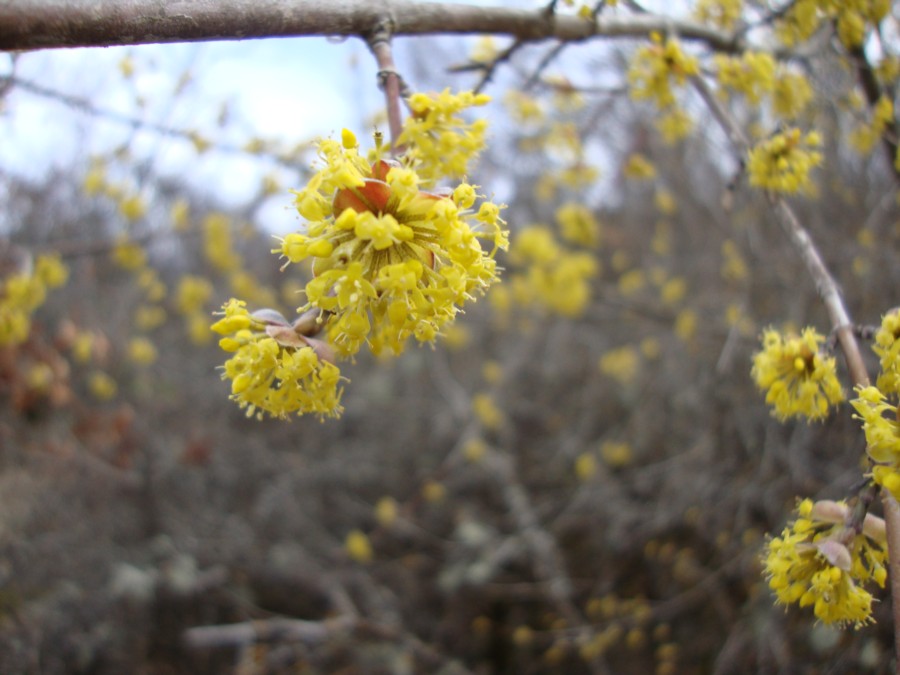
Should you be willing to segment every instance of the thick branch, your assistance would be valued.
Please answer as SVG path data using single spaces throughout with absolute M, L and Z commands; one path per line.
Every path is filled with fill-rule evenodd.
M 554 39 L 579 40 L 595 36 L 644 36 L 653 31 L 675 31 L 683 40 L 700 40 L 719 50 L 735 52 L 747 48 L 743 39 L 698 23 L 649 14 L 622 17 L 604 16 L 593 22 L 574 16 L 554 16 L 550 22 L 544 10 L 415 2 L 411 0 L 225 0 L 82 0 L 6 0 L 0 4 L 0 50 L 22 50 L 71 47 L 123 45 L 299 36 L 357 36 L 367 34 L 382 19 L 390 17 L 393 35 L 456 34 L 487 34 L 506 35 L 525 40 Z

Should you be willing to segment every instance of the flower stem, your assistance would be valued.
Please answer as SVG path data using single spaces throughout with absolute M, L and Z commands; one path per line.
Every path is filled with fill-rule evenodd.
M 380 86 L 384 92 L 391 139 L 392 155 L 397 156 L 403 150 L 398 145 L 398 140 L 402 130 L 402 121 L 400 99 L 402 89 L 400 76 L 396 70 L 391 47 L 391 20 L 385 19 L 379 23 L 375 30 L 367 38 L 367 43 L 375 58 L 379 68 L 378 77 Z

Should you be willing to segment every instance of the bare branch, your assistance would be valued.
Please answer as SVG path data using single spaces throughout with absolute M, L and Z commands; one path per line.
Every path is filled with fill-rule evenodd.
M 410 0 L 310 0 L 298 3 L 287 0 L 184 0 L 162 3 L 145 0 L 86 1 L 48 0 L 8 0 L 0 5 L 0 50 L 23 50 L 72 47 L 103 46 L 301 36 L 365 36 L 386 17 L 392 22 L 392 35 L 459 34 L 504 34 L 522 40 L 556 39 L 566 41 L 581 40 L 595 36 L 640 37 L 655 31 L 675 31 L 684 40 L 700 40 L 716 50 L 739 52 L 749 47 L 743 38 L 696 22 L 648 14 L 633 16 L 598 16 L 594 22 L 573 15 L 554 15 L 550 22 L 545 9 L 525 9 L 502 7 L 482 7 L 444 3 L 421 3 Z

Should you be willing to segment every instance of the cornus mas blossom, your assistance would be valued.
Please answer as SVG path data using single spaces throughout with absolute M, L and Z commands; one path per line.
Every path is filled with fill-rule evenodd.
M 750 150 L 747 163 L 750 185 L 782 193 L 812 192 L 814 186 L 810 178 L 810 171 L 822 163 L 822 155 L 816 148 L 822 143 L 818 133 L 814 131 L 804 134 L 797 128 L 791 128 L 760 143 Z
M 861 625 L 871 621 L 872 596 L 862 585 L 872 580 L 883 588 L 887 574 L 885 563 L 887 555 L 883 521 L 867 515 L 859 532 L 842 524 L 848 512 L 846 504 L 834 502 L 813 502 L 807 499 L 797 505 L 798 518 L 787 526 L 780 536 L 769 540 L 763 560 L 766 577 L 780 604 L 798 603 L 801 607 L 812 606 L 816 617 L 826 623 Z
M 470 162 L 484 146 L 485 122 L 467 123 L 459 114 L 466 108 L 485 104 L 489 98 L 469 92 L 454 95 L 446 91 L 434 96 L 416 94 L 407 101 L 412 112 L 398 141 L 404 154 L 398 159 L 387 159 L 378 133 L 373 151 L 362 155 L 354 134 L 344 129 L 340 141 L 325 138 L 318 145 L 320 165 L 305 187 L 295 192 L 295 206 L 306 223 L 303 231 L 286 235 L 274 252 L 282 255 L 289 264 L 311 260 L 313 277 L 304 287 L 306 303 L 297 310 L 303 315 L 292 324 L 272 309 L 250 313 L 243 302 L 233 299 L 224 306 L 224 317 L 211 328 L 224 336 L 219 346 L 235 355 L 224 365 L 223 378 L 232 380 L 232 397 L 251 414 L 266 412 L 277 417 L 311 412 L 323 417 L 340 415 L 341 377 L 332 356 L 352 357 L 367 344 L 373 353 L 400 353 L 411 336 L 420 342 L 432 342 L 467 304 L 499 279 L 495 254 L 509 244 L 498 204 L 479 200 L 476 187 L 464 181 L 447 190 L 433 187 L 440 180 L 464 175 Z M 310 338 L 324 331 L 324 341 Z
M 874 337 L 873 351 L 879 356 L 881 371 L 877 380 L 878 389 L 889 394 L 900 394 L 900 310 L 894 309 L 883 316 L 882 322 Z
M 772 328 L 763 332 L 763 349 L 754 355 L 752 374 L 759 388 L 766 391 L 766 402 L 773 406 L 773 414 L 781 419 L 796 416 L 803 416 L 813 419 L 821 419 L 827 415 L 829 405 L 837 404 L 843 400 L 843 394 L 836 373 L 835 358 L 820 354 L 819 346 L 825 339 L 812 328 L 805 328 L 800 336 L 792 335 L 784 336 Z
M 296 195 L 297 210 L 308 222 L 306 232 L 287 235 L 277 250 L 292 264 L 312 258 L 314 278 L 306 285 L 307 304 L 299 310 L 321 309 L 328 337 L 340 356 L 354 355 L 366 342 L 375 354 L 386 350 L 399 354 L 410 335 L 422 342 L 432 341 L 443 327 L 453 320 L 464 304 L 486 290 L 498 277 L 495 253 L 508 245 L 498 205 L 485 201 L 475 210 L 476 187 L 464 182 L 451 191 L 425 191 L 416 168 L 380 158 L 377 147 L 373 162 L 360 155 L 355 136 L 345 129 L 341 142 L 323 139 L 318 149 L 324 165 Z M 481 246 L 486 239 L 491 249 L 487 250 Z
M 900 426 L 897 406 L 888 403 L 883 393 L 876 386 L 857 387 L 857 397 L 851 403 L 858 414 L 854 416 L 862 421 L 867 444 L 867 453 L 875 464 L 872 469 L 872 476 L 875 482 L 887 489 L 896 498 L 900 498 Z M 885 418 L 884 413 L 890 415 Z
M 223 317 L 212 326 L 213 330 L 224 336 L 220 341 L 220 347 L 233 355 L 224 365 L 223 379 L 230 379 L 232 383 L 231 397 L 250 415 L 261 417 L 264 412 L 276 417 L 285 417 L 292 413 L 314 413 L 322 417 L 338 417 L 342 411 L 340 400 L 342 393 L 340 371 L 334 364 L 329 362 L 330 354 L 326 344 L 302 335 L 282 317 L 272 310 L 262 310 L 253 314 L 248 311 L 244 302 L 232 298 L 223 308 Z

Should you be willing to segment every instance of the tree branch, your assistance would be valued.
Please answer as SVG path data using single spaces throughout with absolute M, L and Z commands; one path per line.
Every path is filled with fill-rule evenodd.
M 684 40 L 700 40 L 718 51 L 739 52 L 749 47 L 743 38 L 690 20 L 680 20 L 649 14 L 634 16 L 600 16 L 593 22 L 571 15 L 557 15 L 549 22 L 545 10 L 473 6 L 444 3 L 421 3 L 410 0 L 307 0 L 301 3 L 284 0 L 182 0 L 166 2 L 147 0 L 7 0 L 0 4 L 0 50 L 23 50 L 74 47 L 103 46 L 301 36 L 362 36 L 387 16 L 392 22 L 392 35 L 457 34 L 489 34 L 506 35 L 525 40 L 557 39 L 565 41 L 582 40 L 593 36 L 640 37 L 655 31 L 674 31 Z

